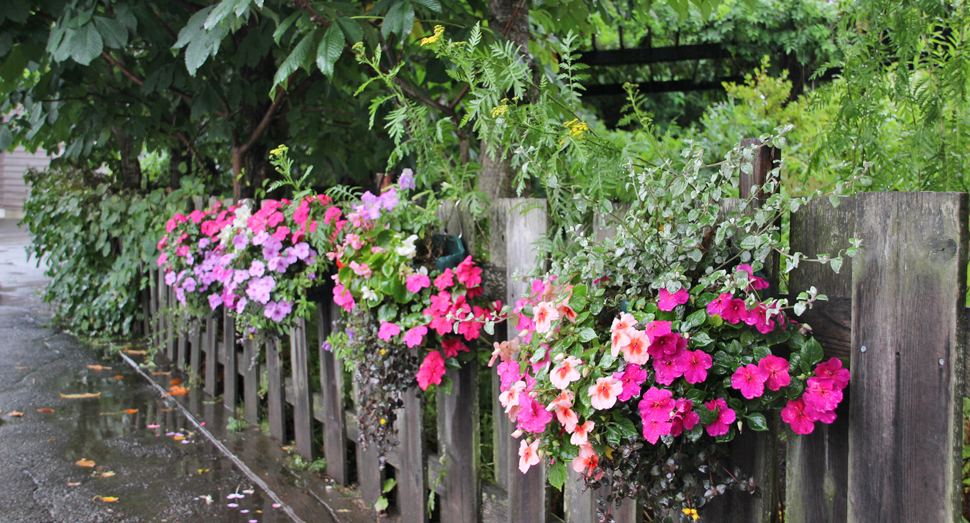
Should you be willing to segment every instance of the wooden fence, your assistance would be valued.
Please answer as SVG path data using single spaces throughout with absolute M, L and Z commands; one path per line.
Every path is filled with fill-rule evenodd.
M 817 424 L 815 433 L 778 443 L 779 418 L 770 432 L 744 431 L 733 444 L 732 461 L 758 480 L 759 495 L 728 494 L 704 510 L 706 522 L 777 522 L 783 499 L 786 522 L 960 522 L 962 421 L 961 408 L 966 367 L 967 194 L 949 193 L 872 193 L 843 198 L 836 209 L 826 199 L 809 203 L 791 217 L 791 248 L 806 254 L 836 253 L 852 236 L 864 240 L 862 253 L 836 274 L 829 268 L 804 262 L 790 277 L 791 294 L 813 285 L 830 299 L 804 315 L 828 355 L 851 360 L 852 379 L 834 425 Z M 284 376 L 280 340 L 267 343 L 265 364 L 251 365 L 255 348 L 251 342 L 237 343 L 232 317 L 212 318 L 186 332 L 175 332 L 162 311 L 175 301 L 156 270 L 149 307 L 155 339 L 179 368 L 204 377 L 204 390 L 211 395 L 223 394 L 225 407 L 233 411 L 241 400 L 246 421 L 255 424 L 264 405 L 272 437 L 282 443 L 295 439 L 297 451 L 308 460 L 326 457 L 328 475 L 344 485 L 356 482 L 368 507 L 379 498 L 385 477 L 397 478 L 395 511 L 403 522 L 426 522 L 428 491 L 434 484 L 440 521 L 449 523 L 506 522 L 545 523 L 563 519 L 570 523 L 597 521 L 594 492 L 582 492 L 582 480 L 570 470 L 560 506 L 553 508 L 542 465 L 523 475 L 518 472 L 518 443 L 509 435 L 513 430 L 497 398 L 497 377 L 493 375 L 491 404 L 480 405 L 477 364 L 447 371 L 454 385 L 451 395 L 437 393 L 438 448 L 426 448 L 420 390 L 409 392 L 397 422 L 399 443 L 388 455 L 388 467 L 381 472 L 374 449 L 363 451 L 356 443 L 358 432 L 353 409 L 345 408 L 342 362 L 318 346 L 307 346 L 308 329 L 317 329 L 316 340 L 326 339 L 340 311 L 329 302 L 320 304 L 315 322 L 301 323 L 289 333 L 289 375 Z M 490 257 L 504 280 L 506 304 L 527 293 L 527 282 L 512 275 L 526 273 L 538 262 L 533 243 L 547 231 L 544 200 L 510 199 L 492 202 Z M 480 410 L 493 411 L 494 483 L 480 481 Z M 311 389 L 308 363 L 312 351 L 318 351 L 321 389 Z M 634 503 L 625 503 L 611 514 L 623 523 L 639 520 Z M 756 159 L 755 174 L 766 172 L 771 156 Z M 262 402 L 257 395 L 263 375 L 269 390 Z

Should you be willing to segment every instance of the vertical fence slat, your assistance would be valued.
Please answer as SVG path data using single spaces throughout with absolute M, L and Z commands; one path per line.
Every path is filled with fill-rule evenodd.
M 853 262 L 852 351 L 852 394 L 850 400 L 848 522 L 960 521 L 962 421 L 961 413 L 962 371 L 966 334 L 967 194 L 946 193 L 869 193 L 858 196 L 857 233 L 864 243 L 861 253 Z
M 440 505 L 441 521 L 460 523 L 478 523 L 481 511 L 480 458 L 478 375 L 477 360 L 472 360 L 458 369 L 448 369 L 447 375 L 453 383 L 451 395 L 438 392 L 438 435 L 442 454 L 446 457 L 444 491 Z
M 844 523 L 847 517 L 848 411 L 850 387 L 843 392 L 846 396 L 836 413 L 836 421 L 830 425 L 818 423 L 812 433 L 787 440 L 786 479 L 786 521 L 793 523 Z M 813 286 L 829 300 L 818 304 L 797 319 L 812 326 L 814 338 L 822 344 L 827 357 L 848 357 L 851 340 L 851 314 L 852 260 L 846 256 L 840 273 L 835 273 L 830 267 L 815 263 L 803 263 L 789 274 L 789 295 L 797 295 Z M 856 200 L 846 196 L 838 207 L 832 207 L 827 199 L 818 199 L 807 203 L 791 216 L 790 249 L 814 259 L 818 253 L 835 253 L 849 245 L 847 240 L 855 234 Z
M 176 342 L 177 351 L 176 349 L 176 367 L 180 370 L 185 371 L 185 363 L 187 359 L 187 339 L 188 337 L 186 332 L 179 330 Z
M 526 274 L 533 269 L 539 260 L 534 243 L 543 238 L 547 229 L 546 201 L 538 199 L 497 199 L 490 208 L 490 253 L 497 264 L 504 261 L 508 280 L 508 289 L 507 303 L 514 303 L 528 292 L 530 287 L 528 282 L 513 277 L 515 273 Z M 529 469 L 528 474 L 521 474 L 518 469 L 520 440 L 510 437 L 511 427 L 502 427 L 509 430 L 498 434 L 495 449 L 495 454 L 504 453 L 506 457 L 504 473 L 507 477 L 508 513 L 510 523 L 545 523 L 547 514 L 545 490 L 546 479 L 545 468 L 542 463 Z M 494 412 L 497 427 L 499 419 L 508 419 L 500 405 Z M 496 396 L 500 393 L 496 386 L 492 396 Z M 516 335 L 511 328 L 508 332 L 509 337 Z
M 205 391 L 211 396 L 216 396 L 217 386 L 218 356 L 218 350 L 215 344 L 217 324 L 215 317 L 210 316 L 206 321 L 206 327 L 203 350 L 206 354 L 205 371 Z
M 160 331 L 159 316 L 158 312 L 159 308 L 159 290 L 162 282 L 160 275 L 162 272 L 161 270 L 149 269 L 151 284 L 149 291 L 150 296 L 149 298 L 150 320 L 150 330 L 145 333 L 153 347 L 158 347 L 158 334 Z
M 325 300 L 317 305 L 317 319 L 319 338 L 321 342 L 320 353 L 320 379 L 325 413 L 324 432 L 324 450 L 327 463 L 327 474 L 343 485 L 349 484 L 349 475 L 346 454 L 346 443 L 347 439 L 343 405 L 343 372 L 341 362 L 336 359 L 332 352 L 323 349 L 322 344 L 333 329 L 333 322 L 339 315 L 339 307 L 330 300 Z
M 565 519 L 566 523 L 580 523 L 597 521 L 596 516 L 596 493 L 588 488 L 584 493 L 585 481 L 582 476 L 567 465 L 567 475 L 563 490 L 565 510 Z
M 224 406 L 230 411 L 230 415 L 234 415 L 236 406 L 238 402 L 238 373 L 237 356 L 235 338 L 235 323 L 233 319 L 226 310 L 224 317 L 224 339 L 223 348 L 225 357 L 223 369 L 224 375 Z
M 244 340 L 243 362 L 242 360 L 244 383 L 244 418 L 247 423 L 254 424 L 258 423 L 258 413 L 259 405 L 258 394 L 259 384 L 258 365 L 254 360 L 256 349 L 256 345 L 252 337 L 246 336 Z
M 273 337 L 266 343 L 267 377 L 268 384 L 267 399 L 270 434 L 272 438 L 281 443 L 285 443 L 285 403 L 282 377 L 281 373 L 279 349 L 280 343 L 278 337 Z
M 422 402 L 421 391 L 417 387 L 413 387 L 404 394 L 403 402 L 405 406 L 398 412 L 398 433 L 400 456 L 397 478 L 398 490 L 398 507 L 402 520 L 411 523 L 425 523 L 428 519 L 426 508 L 427 495 L 426 490 L 427 475 L 426 471 L 427 461 L 424 440 Z M 446 518 L 442 512 L 442 521 L 460 521 Z
M 189 341 L 190 347 L 190 355 L 189 359 L 191 372 L 191 375 L 196 376 L 201 374 L 200 361 L 201 363 L 201 343 L 202 335 L 200 322 L 196 321 L 191 325 Z
M 174 287 L 168 287 L 167 298 L 167 305 L 170 310 L 168 312 L 169 315 L 166 321 L 166 355 L 170 361 L 175 361 L 177 339 L 176 338 L 176 329 L 173 315 L 177 302 L 175 296 Z
M 379 466 L 379 455 L 374 443 L 369 444 L 365 450 L 358 440 L 356 447 L 356 454 L 358 482 L 362 501 L 367 508 L 372 509 L 382 493 L 383 473 Z M 353 384 L 355 398 L 359 397 L 357 390 L 357 383 Z
M 313 432 L 312 425 L 313 421 L 310 402 L 311 401 L 308 371 L 308 356 L 306 346 L 306 329 L 304 320 L 299 318 L 295 327 L 291 328 L 290 334 L 291 342 L 291 359 L 292 375 L 295 393 L 294 404 L 294 417 L 295 439 L 297 450 L 306 460 L 311 461 L 315 459 L 313 442 L 312 438 Z

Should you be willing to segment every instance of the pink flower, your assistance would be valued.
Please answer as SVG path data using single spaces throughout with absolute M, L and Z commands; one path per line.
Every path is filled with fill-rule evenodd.
M 515 361 L 502 361 L 496 369 L 500 379 L 500 386 L 501 390 L 506 391 L 516 382 L 522 379 L 523 375 L 520 370 L 519 362 Z
M 786 407 L 781 410 L 781 417 L 784 422 L 788 423 L 796 434 L 808 434 L 812 432 L 814 428 L 814 422 L 819 418 L 814 409 L 804 403 L 802 398 L 794 400 L 788 400 Z
M 660 289 L 657 302 L 658 308 L 662 311 L 671 311 L 679 305 L 686 303 L 689 298 L 689 292 L 685 289 L 681 289 L 672 295 L 665 289 Z
M 394 336 L 398 335 L 401 331 L 400 327 L 394 323 L 386 322 L 382 322 L 380 326 L 378 334 L 378 338 L 384 341 L 389 341 Z
M 544 432 L 548 423 L 552 421 L 553 417 L 553 413 L 549 411 L 540 403 L 534 398 L 527 394 L 519 396 L 519 404 L 520 408 L 517 415 L 518 427 L 523 430 L 538 434 Z
M 449 338 L 442 341 L 442 346 L 444 355 L 446 358 L 451 357 L 455 357 L 460 352 L 468 352 L 469 348 L 457 338 Z
M 770 354 L 758 362 L 758 367 L 768 374 L 766 384 L 769 389 L 773 391 L 777 391 L 790 384 L 789 365 L 788 361 L 782 358 Z
M 436 277 L 434 284 L 439 290 L 443 290 L 453 285 L 454 283 L 454 277 L 452 270 L 448 267 L 443 273 Z
M 436 331 L 440 335 L 444 335 L 452 331 L 453 321 L 442 315 L 441 316 L 429 314 L 430 309 L 426 309 L 425 314 L 433 317 L 428 327 Z
M 540 459 L 538 452 L 538 448 L 540 443 L 540 439 L 536 439 L 530 446 L 524 439 L 521 442 L 519 452 L 520 459 L 519 464 L 519 469 L 523 474 L 527 473 L 530 467 L 539 463 Z
M 551 409 L 562 408 L 571 408 L 574 403 L 574 392 L 567 390 L 563 390 L 550 404 L 547 408 L 551 410 Z
M 842 367 L 842 361 L 835 357 L 833 357 L 826 362 L 818 364 L 815 370 L 815 376 L 820 377 L 833 379 L 836 388 L 843 389 L 847 386 L 850 379 L 850 372 Z
M 743 318 L 744 323 L 748 325 L 755 326 L 757 330 L 763 334 L 766 334 L 770 332 L 774 329 L 774 320 L 768 319 L 767 307 L 762 303 L 757 303 L 754 309 L 748 311 L 747 317 Z
M 351 261 L 349 265 L 350 267 L 356 275 L 366 278 L 371 276 L 372 271 L 366 263 L 359 263 L 355 261 Z
M 671 415 L 671 420 L 672 426 L 670 434 L 673 436 L 679 436 L 685 430 L 691 430 L 699 421 L 699 415 L 692 410 L 693 402 L 684 398 L 677 399 L 675 408 Z
M 747 366 L 738 368 L 732 376 L 731 381 L 733 388 L 741 391 L 742 395 L 747 399 L 753 399 L 762 396 L 764 392 L 764 385 L 770 374 L 753 364 L 748 364 Z
M 560 315 L 560 316 L 565 318 L 574 324 L 579 315 L 568 304 L 568 299 L 567 299 L 557 305 L 556 308 Z
M 413 293 L 418 293 L 421 289 L 430 287 L 430 279 L 427 275 L 419 274 L 413 274 L 406 279 L 406 286 L 407 290 Z
M 505 413 L 509 415 L 510 421 L 516 421 L 520 405 L 520 398 L 527 386 L 524 381 L 517 381 L 510 386 L 508 390 L 502 392 L 499 396 L 500 403 L 505 409 Z
M 581 446 L 587 443 L 589 434 L 595 427 L 595 422 L 588 420 L 582 425 L 577 424 L 570 439 L 570 443 L 574 445 Z
M 714 437 L 727 434 L 729 432 L 730 424 L 736 420 L 736 412 L 732 409 L 728 408 L 726 401 L 722 398 L 709 401 L 705 405 L 709 410 L 717 412 L 717 419 L 712 423 L 704 428 L 710 436 Z
M 724 321 L 731 324 L 736 324 L 747 318 L 748 314 L 744 300 L 738 299 L 730 299 L 723 307 L 720 313 L 721 316 Z
M 158 258 L 157 263 L 157 267 L 161 267 L 167 263 L 168 259 L 167 254 L 163 252 Z
M 647 336 L 644 332 L 631 328 L 626 331 L 629 342 L 619 348 L 623 355 L 626 362 L 634 364 L 641 365 L 646 364 L 650 356 L 647 351 L 649 343 Z
M 403 339 L 408 348 L 412 348 L 421 344 L 425 335 L 427 334 L 428 330 L 426 326 L 419 326 L 411 329 L 406 332 Z
M 644 332 L 652 345 L 657 338 L 671 334 L 671 321 L 653 321 L 648 324 L 644 330 Z
M 417 374 L 417 378 L 419 386 L 422 390 L 426 390 L 430 384 L 440 385 L 442 376 L 445 374 L 445 367 L 444 360 L 438 351 L 431 351 L 425 357 L 421 365 Z
M 721 314 L 724 308 L 732 299 L 732 295 L 727 293 L 722 293 L 719 297 L 711 301 L 707 306 L 707 310 L 708 314 L 712 316 L 717 314 Z
M 291 233 L 290 228 L 283 226 L 279 226 L 276 230 L 271 236 L 278 240 L 282 241 L 286 239 Z
M 620 318 L 614 318 L 611 328 L 611 334 L 614 336 L 636 325 L 637 321 L 631 314 L 625 313 L 621 313 Z
M 571 464 L 574 471 L 588 476 L 592 474 L 594 470 L 598 467 L 598 456 L 591 446 L 588 442 L 580 447 L 578 458 L 574 458 Z M 598 475 L 601 476 L 602 472 Z
M 352 310 L 355 306 L 355 300 L 351 294 L 344 285 L 338 285 L 340 284 L 334 286 L 333 292 L 334 298 L 334 303 L 348 311 Z
M 332 222 L 339 219 L 342 214 L 342 210 L 338 207 L 334 206 L 327 209 L 324 216 L 324 223 L 328 225 Z
M 643 422 L 643 432 L 644 438 L 652 444 L 656 444 L 661 436 L 670 434 L 673 427 L 672 423 L 668 421 L 663 421 L 651 420 Z
M 614 373 L 613 377 L 620 380 L 623 384 L 623 391 L 618 397 L 619 401 L 624 402 L 634 397 L 639 396 L 642 384 L 646 379 L 647 375 L 647 371 L 636 364 L 628 364 L 625 368 L 623 372 L 618 372 Z
M 431 306 L 430 309 L 441 313 L 446 313 L 450 311 L 452 306 L 451 294 L 445 291 L 441 291 L 436 295 L 432 295 L 430 299 Z
M 638 406 L 644 425 L 648 421 L 669 421 L 671 413 L 675 405 L 672 398 L 673 394 L 671 390 L 655 387 L 651 387 L 644 395 Z
M 482 268 L 476 267 L 470 255 L 456 267 L 455 272 L 458 281 L 463 284 L 468 288 L 476 287 L 481 284 L 481 280 Z
M 551 324 L 559 318 L 559 311 L 548 302 L 540 302 L 534 309 L 534 319 L 536 327 L 535 331 L 540 334 L 549 332 L 551 329 Z
M 578 422 L 578 415 L 569 407 L 556 407 L 554 410 L 558 420 L 568 434 L 576 430 Z
M 550 374 L 550 381 L 555 387 L 561 390 L 566 389 L 571 383 L 580 379 L 582 374 L 575 368 L 583 362 L 574 356 L 569 356 L 554 369 Z
M 678 378 L 682 376 L 683 372 L 677 364 L 677 360 L 676 356 L 672 356 L 662 355 L 662 357 L 653 360 L 653 365 L 655 372 L 655 376 L 656 382 L 662 385 L 670 385 Z
M 599 378 L 595 384 L 590 387 L 588 393 L 591 398 L 591 404 L 595 409 L 600 410 L 608 409 L 613 407 L 617 400 L 617 396 L 623 391 L 623 383 L 611 376 Z
M 747 264 L 737 265 L 736 271 L 741 272 L 746 272 L 751 283 L 749 285 L 748 290 L 761 290 L 769 287 L 769 283 L 762 278 L 753 275 L 753 270 L 751 266 Z
M 806 405 L 820 412 L 825 412 L 834 410 L 842 400 L 843 396 L 842 389 L 837 388 L 835 380 L 831 378 L 818 377 L 816 376 L 808 379 L 803 399 Z
M 693 351 L 685 350 L 679 353 L 675 360 L 678 371 L 683 372 L 684 377 L 687 382 L 693 384 L 700 383 L 706 380 L 707 376 L 707 369 L 712 368 L 712 359 L 710 355 L 701 350 Z

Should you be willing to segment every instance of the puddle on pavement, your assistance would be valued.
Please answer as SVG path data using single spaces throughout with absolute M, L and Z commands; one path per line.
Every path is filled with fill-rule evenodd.
M 61 375 L 52 385 L 63 394 L 101 393 L 96 399 L 71 399 L 45 418 L 45 422 L 67 424 L 71 435 L 65 447 L 63 459 L 73 463 L 83 459 L 95 461 L 95 466 L 90 468 L 79 467 L 72 483 L 96 482 L 97 492 L 119 498 L 113 509 L 128 518 L 166 523 L 195 521 L 256 522 L 290 522 L 290 518 L 244 475 L 174 407 L 174 398 L 162 398 L 119 357 L 102 360 L 103 370 L 83 368 Z M 209 424 L 221 418 L 222 407 L 203 403 L 202 394 L 195 394 L 202 410 L 210 410 Z M 243 460 L 259 459 L 260 451 L 253 448 Z M 155 376 L 161 385 L 168 387 L 169 376 Z M 227 445 L 234 447 L 231 434 Z

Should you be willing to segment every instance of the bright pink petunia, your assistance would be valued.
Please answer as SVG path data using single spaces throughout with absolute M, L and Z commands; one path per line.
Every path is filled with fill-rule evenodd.
M 662 311 L 671 311 L 679 305 L 681 305 L 687 302 L 689 298 L 689 292 L 685 289 L 681 289 L 672 295 L 665 289 L 660 289 L 657 302 L 658 308 Z
M 595 384 L 589 387 L 588 393 L 591 398 L 590 402 L 593 407 L 598 410 L 602 410 L 611 408 L 615 405 L 618 395 L 622 393 L 623 385 L 620 381 L 610 376 L 599 378 Z
M 497 370 L 500 380 L 500 386 L 501 390 L 506 391 L 516 382 L 522 379 L 523 375 L 521 372 L 519 363 L 516 361 L 503 361 L 498 365 Z
M 431 307 L 432 310 L 442 313 L 446 313 L 450 311 L 452 306 L 452 298 L 451 294 L 445 291 L 441 291 L 436 295 L 432 295 L 430 299 Z
M 556 367 L 550 374 L 550 382 L 557 388 L 561 390 L 566 389 L 573 382 L 577 381 L 582 377 L 576 366 L 582 365 L 582 360 L 570 355 Z
M 430 309 L 426 309 L 424 314 L 431 316 L 432 319 L 428 327 L 436 331 L 440 335 L 444 335 L 450 333 L 452 330 L 453 321 L 446 317 L 448 316 L 429 314 Z
M 777 391 L 790 384 L 789 365 L 788 361 L 782 358 L 770 354 L 758 362 L 758 366 L 768 374 L 766 384 L 769 389 L 773 391 Z
M 458 265 L 455 270 L 455 274 L 458 281 L 466 286 L 466 288 L 470 288 L 475 287 L 481 284 L 481 279 L 482 269 L 476 266 L 470 255 Z
M 720 315 L 725 322 L 732 324 L 738 324 L 749 316 L 744 300 L 738 299 L 732 299 L 723 305 Z
M 382 322 L 378 334 L 378 338 L 384 341 L 389 341 L 392 337 L 397 335 L 401 332 L 401 328 L 397 325 L 393 323 L 387 322 Z
M 739 390 L 746 399 L 753 399 L 762 396 L 764 392 L 764 386 L 770 374 L 755 364 L 749 364 L 744 367 L 739 367 L 731 377 L 732 388 Z
M 820 412 L 825 412 L 834 410 L 842 400 L 843 396 L 842 389 L 837 388 L 835 380 L 832 378 L 816 377 L 808 378 L 803 397 L 805 404 Z
M 781 410 L 781 417 L 784 422 L 788 423 L 796 434 L 810 434 L 814 428 L 814 422 L 818 417 L 812 408 L 804 403 L 802 398 L 794 400 L 788 400 L 786 407 Z
M 768 319 L 767 307 L 762 303 L 757 303 L 753 309 L 749 310 L 747 316 L 742 320 L 748 325 L 755 326 L 757 330 L 763 334 L 766 334 L 770 332 L 774 329 L 774 319 Z
M 406 279 L 406 285 L 407 290 L 413 293 L 417 293 L 424 288 L 430 287 L 431 284 L 430 279 L 427 275 L 419 274 L 413 274 Z
M 660 437 L 671 433 L 673 427 L 673 423 L 669 421 L 648 420 L 643 422 L 643 434 L 645 439 L 652 444 L 656 444 Z
M 671 334 L 671 321 L 663 321 L 657 320 L 649 323 L 644 330 L 644 331 L 652 345 L 657 338 Z
M 451 357 L 455 357 L 460 352 L 468 352 L 470 349 L 457 338 L 449 338 L 442 341 L 442 345 L 443 353 L 446 358 Z
M 727 434 L 730 428 L 730 424 L 734 423 L 736 419 L 736 414 L 734 410 L 728 407 L 726 401 L 722 398 L 709 401 L 705 405 L 709 410 L 717 412 L 717 419 L 711 424 L 704 427 L 709 435 L 713 437 Z
M 657 383 L 664 385 L 670 385 L 678 378 L 682 376 L 683 372 L 677 364 L 677 356 L 660 355 L 662 357 L 653 359 L 653 367 L 655 371 L 655 378 Z
M 749 285 L 748 290 L 762 290 L 769 287 L 769 283 L 764 279 L 753 275 L 753 270 L 751 266 L 747 264 L 737 265 L 736 271 L 741 271 L 746 272 L 751 283 Z
M 638 405 L 641 417 L 645 421 L 669 421 L 671 412 L 676 404 L 672 398 L 673 392 L 667 389 L 652 387 L 644 393 L 643 398 Z
M 619 401 L 624 402 L 634 397 L 639 396 L 641 390 L 641 386 L 647 377 L 647 371 L 636 364 L 628 364 L 625 368 L 623 372 L 617 372 L 613 374 L 613 377 L 620 380 L 623 384 L 623 391 L 618 397 Z
M 730 302 L 733 297 L 731 294 L 723 293 L 708 304 L 706 309 L 709 315 L 714 316 L 712 315 L 721 314 L 725 306 Z
M 421 344 L 428 331 L 427 327 L 423 326 L 419 326 L 411 329 L 406 332 L 403 339 L 408 348 L 412 348 Z
M 540 459 L 538 452 L 538 448 L 540 443 L 540 439 L 536 439 L 530 446 L 524 439 L 521 442 L 519 452 L 520 459 L 519 464 L 519 469 L 523 474 L 527 473 L 530 467 L 539 463 Z
M 544 432 L 548 423 L 552 421 L 554 414 L 549 411 L 539 401 L 527 394 L 519 396 L 519 404 L 520 408 L 517 415 L 518 427 L 522 430 L 538 434 Z
M 687 340 L 683 338 L 681 334 L 672 332 L 664 335 L 653 337 L 647 351 L 649 355 L 655 358 L 675 357 L 680 351 L 686 348 L 687 344 Z
M 712 359 L 710 355 L 701 350 L 692 351 L 686 350 L 682 350 L 678 355 L 675 362 L 678 370 L 683 373 L 685 380 L 689 383 L 693 384 L 700 383 L 706 380 L 707 376 L 707 369 L 712 368 Z
M 439 290 L 443 290 L 453 285 L 454 283 L 454 275 L 451 269 L 447 268 L 443 273 L 436 277 L 434 284 Z
M 670 433 L 673 436 L 678 436 L 682 434 L 683 430 L 691 430 L 699 421 L 699 415 L 692 410 L 693 406 L 693 401 L 681 398 L 676 401 L 676 405 L 671 415 L 671 421 L 672 427 Z
M 417 374 L 417 378 L 419 386 L 422 390 L 426 390 L 430 384 L 440 385 L 442 376 L 445 374 L 445 367 L 444 360 L 438 351 L 431 351 L 425 357 L 421 365 Z
M 850 372 L 842 367 L 842 361 L 835 357 L 833 357 L 826 362 L 818 364 L 815 370 L 816 377 L 830 378 L 834 380 L 836 388 L 843 389 L 847 386 L 850 379 Z

